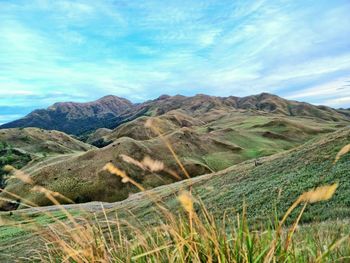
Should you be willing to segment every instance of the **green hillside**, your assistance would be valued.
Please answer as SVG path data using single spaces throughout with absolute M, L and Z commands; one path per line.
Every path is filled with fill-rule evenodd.
M 342 220 L 348 219 L 350 215 L 349 178 L 350 154 L 345 154 L 337 163 L 333 164 L 335 156 L 339 150 L 350 142 L 350 128 L 345 128 L 336 132 L 311 141 L 297 148 L 262 159 L 262 165 L 255 166 L 253 161 L 248 161 L 231 167 L 218 173 L 214 173 L 156 188 L 147 192 L 135 194 L 123 201 L 104 205 L 108 217 L 112 219 L 118 214 L 119 220 L 127 220 L 128 224 L 143 222 L 149 224 L 158 224 L 160 218 L 153 201 L 155 197 L 176 214 L 181 211 L 176 197 L 180 191 L 191 189 L 195 198 L 202 201 L 215 218 L 220 219 L 225 212 L 235 218 L 236 213 L 242 213 L 243 203 L 247 208 L 247 215 L 251 222 L 258 222 L 266 224 L 273 218 L 275 208 L 277 208 L 277 215 L 282 216 L 300 194 L 315 187 L 327 184 L 338 183 L 339 187 L 330 201 L 311 204 L 305 210 L 301 222 L 315 224 L 323 221 L 335 223 L 320 225 L 332 237 L 335 226 L 343 225 Z M 23 221 L 44 226 L 55 221 L 47 217 L 47 212 L 54 213 L 55 217 L 65 220 L 66 216 L 56 207 L 42 207 L 36 213 L 36 209 L 26 209 L 13 212 L 1 213 L 0 217 L 3 222 L 0 233 L 0 244 L 8 251 L 25 254 L 28 243 L 22 242 L 32 238 L 32 234 L 17 226 L 5 222 L 14 221 L 19 223 Z M 81 205 L 70 205 L 65 208 L 76 216 L 94 212 L 101 220 L 105 217 L 101 212 L 101 205 L 94 203 L 89 203 Z M 295 218 L 300 209 L 296 209 L 290 218 Z M 20 241 L 14 247 L 9 244 Z M 199 205 L 195 202 L 195 210 Z
M 267 157 L 261 159 L 262 165 L 255 166 L 254 161 L 247 161 L 219 172 L 201 176 L 166 186 L 155 188 L 152 192 L 163 197 L 171 208 L 175 208 L 177 204 L 172 197 L 180 190 L 192 188 L 193 195 L 198 199 L 202 200 L 208 209 L 219 218 L 228 210 L 241 213 L 244 202 L 247 207 L 248 216 L 253 219 L 264 221 L 272 216 L 276 206 L 279 214 L 283 214 L 301 193 L 321 185 L 335 183 L 339 184 L 336 194 L 330 202 L 313 204 L 307 208 L 303 217 L 303 222 L 310 222 L 348 218 L 350 214 L 350 198 L 349 194 L 350 186 L 349 178 L 350 174 L 350 154 L 344 155 L 336 164 L 332 164 L 338 151 L 350 142 L 350 129 L 346 128 L 341 130 L 311 141 L 294 149 Z M 122 214 L 129 210 L 143 220 L 152 221 L 152 203 L 145 194 L 141 193 L 120 203 L 115 203 L 114 208 Z
M 295 117 L 289 117 L 277 114 L 273 115 L 259 111 L 243 110 L 237 111 L 213 110 L 194 118 L 181 111 L 171 111 L 158 117 L 142 117 L 122 125 L 116 129 L 107 133 L 102 133 L 102 139 L 111 143 L 102 148 L 92 148 L 88 151 L 65 158 L 56 158 L 54 162 L 39 162 L 23 169 L 36 183 L 63 194 L 75 202 L 100 201 L 114 202 L 125 199 L 132 193 L 139 191 L 133 186 L 123 184 L 120 179 L 105 173 L 102 169 L 106 163 L 111 163 L 128 172 L 131 177 L 148 189 L 177 181 L 165 171 L 155 172 L 141 169 L 122 160 L 121 155 L 126 155 L 140 161 L 147 156 L 163 162 L 167 168 L 178 174 L 180 178 L 186 178 L 179 168 L 161 136 L 151 128 L 144 127 L 147 121 L 152 120 L 153 126 L 160 130 L 165 138 L 172 146 L 189 174 L 193 177 L 213 172 L 217 172 L 244 161 L 271 155 L 298 146 L 311 139 L 336 130 L 341 126 L 345 126 L 348 122 L 336 122 L 323 120 L 315 118 Z M 13 180 L 8 182 L 6 190 L 14 193 L 41 206 L 50 204 L 43 194 L 39 194 L 32 191 L 30 186 L 18 180 Z M 0 209 L 7 207 L 6 202 L 0 201 Z M 3 192 L 0 197 L 12 198 Z M 40 146 L 40 142 L 33 145 Z
M 10 165 L 18 169 L 20 169 L 30 163 L 31 165 L 44 164 L 50 159 L 59 155 L 71 154 L 78 152 L 83 152 L 95 148 L 92 146 L 77 140 L 68 135 L 58 131 L 48 131 L 36 128 L 14 128 L 12 129 L 4 129 L 0 131 L 0 188 L 4 188 L 6 185 L 5 180 L 7 175 L 3 168 L 6 165 Z

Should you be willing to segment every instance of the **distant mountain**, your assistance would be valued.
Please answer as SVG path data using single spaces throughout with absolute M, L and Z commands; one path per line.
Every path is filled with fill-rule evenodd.
M 86 103 L 64 102 L 56 103 L 48 108 L 36 110 L 32 112 L 23 118 L 0 126 L 0 128 L 13 128 L 36 127 L 49 130 L 58 130 L 70 134 L 74 134 L 76 135 L 102 127 L 108 126 L 109 122 L 117 116 L 118 116 L 127 109 L 134 105 L 126 99 L 110 95 L 95 101 Z
M 240 109 L 260 111 L 279 114 L 287 116 L 314 117 L 325 120 L 337 121 L 344 120 L 350 120 L 350 112 L 347 110 L 338 110 L 325 106 L 318 106 L 303 102 L 287 100 L 275 95 L 267 93 L 261 93 L 261 94 L 244 97 L 237 97 L 233 96 L 227 97 L 218 97 L 199 94 L 192 97 L 188 97 L 180 95 L 172 96 L 163 95 L 158 98 L 135 106 L 128 109 L 125 113 L 118 117 L 115 123 L 125 122 L 136 118 L 143 115 L 148 116 L 158 116 L 163 114 L 172 110 L 180 109 L 190 116 L 192 116 L 205 113 L 212 110 L 229 110 Z
M 93 102 L 85 103 L 75 103 L 71 102 L 57 103 L 45 110 L 35 110 L 24 118 L 2 125 L 0 128 L 31 127 L 37 127 L 45 129 L 56 130 L 62 131 L 70 134 L 79 135 L 92 132 L 99 128 L 106 128 L 113 129 L 124 123 L 128 122 L 142 116 L 159 116 L 173 110 L 180 110 L 190 116 L 196 116 L 214 110 L 232 111 L 233 110 L 246 110 L 259 111 L 289 116 L 309 117 L 332 121 L 339 121 L 350 120 L 350 114 L 349 110 L 338 110 L 323 106 L 317 106 L 307 103 L 287 100 L 272 94 L 262 93 L 262 94 L 243 97 L 218 97 L 199 94 L 192 97 L 188 97 L 180 95 L 173 96 L 163 95 L 156 99 L 148 101 L 138 104 L 134 104 L 125 99 L 114 96 L 107 96 Z
M 260 98 L 250 98 L 243 101 L 237 100 L 237 103 L 246 105 L 247 109 L 238 109 L 232 106 L 233 99 L 224 99 L 199 95 L 191 98 L 179 96 L 163 98 L 140 105 L 136 105 L 135 110 L 132 114 L 139 114 L 137 110 L 144 114 L 155 116 L 142 116 L 122 124 L 113 130 L 107 129 L 98 129 L 88 136 L 88 142 L 98 147 L 85 152 L 67 156 L 65 155 L 48 163 L 27 164 L 22 170 L 26 173 L 38 184 L 43 185 L 52 191 L 61 193 L 77 203 L 91 201 L 115 201 L 122 200 L 139 190 L 130 184 L 126 184 L 118 177 L 103 171 L 103 167 L 108 163 L 112 163 L 125 172 L 136 181 L 148 189 L 186 178 L 164 142 L 164 139 L 172 145 L 179 159 L 191 177 L 224 170 L 236 164 L 252 159 L 260 158 L 294 148 L 320 135 L 332 132 L 349 125 L 350 121 L 335 121 L 306 116 L 306 117 L 291 116 L 284 112 L 271 113 L 265 103 L 264 110 L 256 110 L 257 101 L 266 101 Z M 51 204 L 44 196 L 38 196 L 34 193 L 24 183 L 17 181 L 7 182 L 5 190 L 22 196 L 24 200 L 34 201 L 41 206 Z M 155 160 L 162 161 L 167 169 L 159 171 L 144 169 L 135 162 L 122 157 L 126 155 L 140 161 L 148 156 Z M 144 126 L 148 122 L 161 131 L 163 136 Z M 0 201 L 0 210 L 8 210 L 8 202 Z M 340 119 L 344 117 L 335 111 L 334 116 Z M 320 109 L 324 114 L 323 118 L 327 118 L 327 111 Z M 3 193 L 0 198 L 12 198 Z M 172 171 L 171 176 L 167 171 Z M 282 106 L 277 107 L 282 110 Z

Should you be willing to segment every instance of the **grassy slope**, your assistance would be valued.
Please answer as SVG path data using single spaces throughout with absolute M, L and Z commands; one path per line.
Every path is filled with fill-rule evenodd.
M 184 164 L 192 176 L 219 171 L 245 160 L 273 154 L 297 146 L 310 139 L 334 130 L 339 123 L 320 120 L 267 114 L 262 112 L 248 111 L 227 112 L 223 111 L 212 111 L 201 115 L 197 118 L 193 118 L 181 112 L 175 111 L 155 118 L 156 126 L 162 129 Z M 174 182 L 174 180 L 161 174 L 160 176 L 143 172 L 135 167 L 122 161 L 118 155 L 125 154 L 139 160 L 148 155 L 155 159 L 164 161 L 167 166 L 180 172 L 163 141 L 149 130 L 144 127 L 146 116 L 126 124 L 111 133 L 107 139 L 115 142 L 106 147 L 90 151 L 84 154 L 64 158 L 60 161 L 55 162 L 38 164 L 34 169 L 26 169 L 36 182 L 54 191 L 60 192 L 78 203 L 95 200 L 110 201 L 117 201 L 125 199 L 129 194 L 138 190 L 120 183 L 120 179 L 101 172 L 103 166 L 110 161 L 126 171 L 135 179 L 146 187 L 151 188 L 164 184 Z M 43 196 L 32 192 L 29 187 L 18 181 L 13 181 L 8 186 L 7 190 L 16 193 L 41 205 L 49 204 Z
M 285 212 L 297 197 L 305 191 L 320 185 L 338 182 L 339 187 L 333 199 L 326 203 L 317 203 L 308 207 L 303 217 L 303 222 L 343 218 L 350 217 L 350 198 L 349 194 L 350 184 L 349 178 L 350 174 L 350 167 L 349 154 L 343 157 L 337 164 L 333 165 L 333 161 L 336 154 L 341 148 L 350 142 L 350 129 L 346 128 L 339 131 L 311 141 L 292 150 L 264 158 L 262 165 L 255 167 L 253 162 L 249 161 L 239 164 L 220 172 L 200 177 L 155 189 L 155 192 L 165 196 L 169 195 L 170 189 L 174 192 L 192 185 L 194 195 L 201 199 L 211 211 L 219 217 L 226 209 L 232 209 L 237 212 L 242 211 L 243 201 L 247 205 L 249 217 L 256 219 L 264 219 L 271 216 L 275 206 L 280 214 Z M 140 214 L 150 220 L 152 215 L 146 211 L 150 205 L 148 201 L 141 201 L 136 208 L 131 209 L 134 213 Z M 129 204 L 125 203 L 123 209 L 134 206 L 131 199 Z M 176 204 L 169 199 L 170 206 Z
M 180 111 L 173 111 L 156 118 L 156 126 L 160 128 L 165 134 L 169 134 L 183 127 L 188 127 L 201 139 L 200 142 L 204 141 L 210 144 L 210 139 L 215 140 L 217 146 L 222 146 L 207 152 L 202 152 L 190 158 L 198 163 L 207 166 L 213 171 L 219 171 L 245 160 L 273 154 L 295 147 L 318 135 L 334 131 L 340 126 L 346 125 L 346 122 L 334 122 L 321 120 L 313 118 L 292 117 L 288 117 L 281 115 L 273 115 L 262 112 L 245 110 L 235 111 L 214 110 L 206 113 L 193 117 L 187 115 Z M 123 125 L 111 133 L 105 140 L 113 140 L 126 136 L 141 141 L 147 140 L 155 135 L 148 132 L 144 127 L 144 123 L 147 118 L 143 117 Z M 180 157 L 186 157 L 187 151 L 183 152 L 181 148 L 175 148 Z M 240 146 L 241 150 L 233 149 Z
M 6 165 L 11 165 L 18 169 L 22 168 L 29 163 L 28 168 L 31 167 L 36 168 L 38 164 L 43 165 L 48 162 L 53 158 L 57 160 L 57 156 L 62 159 L 65 154 L 75 154 L 78 152 L 83 152 L 95 148 L 92 146 L 77 140 L 66 134 L 56 131 L 48 131 L 36 128 L 26 128 L 22 129 L 16 128 L 11 129 L 4 129 L 0 131 L 0 181 L 0 188 L 4 187 L 5 180 L 1 180 L 1 177 L 6 176 L 6 173 L 1 168 Z
M 307 210 L 303 218 L 304 221 L 313 220 L 320 220 L 341 218 L 350 216 L 350 197 L 348 193 L 350 186 L 348 178 L 350 165 L 349 156 L 344 157 L 340 162 L 335 165 L 332 162 L 337 152 L 343 146 L 349 143 L 350 139 L 350 134 L 349 129 L 335 133 L 315 142 L 314 140 L 294 150 L 268 158 L 264 162 L 261 166 L 254 167 L 250 162 L 240 165 L 234 167 L 220 176 L 211 176 L 210 179 L 201 181 L 195 188 L 197 193 L 205 202 L 212 211 L 219 213 L 228 208 L 232 201 L 232 207 L 239 211 L 242 209 L 242 201 L 244 200 L 248 207 L 248 213 L 255 218 L 268 216 L 270 215 L 274 205 L 272 201 L 276 200 L 277 207 L 280 212 L 285 211 L 300 194 L 309 189 L 320 185 L 338 182 L 339 186 L 336 196 L 329 202 L 325 204 L 321 203 L 310 206 Z
M 61 154 L 72 153 L 78 151 L 86 151 L 95 147 L 92 146 L 77 140 L 70 136 L 62 132 L 52 130 L 52 131 L 45 130 L 37 128 L 14 128 L 12 129 L 6 129 L 0 130 L 0 141 L 2 141 L 31 154 L 39 156 L 45 155 L 56 154 Z
M 349 175 L 350 162 L 348 153 L 337 164 L 333 165 L 333 161 L 336 154 L 342 147 L 350 142 L 350 129 L 346 128 L 337 132 L 330 134 L 289 151 L 264 158 L 262 165 L 255 167 L 251 160 L 220 172 L 206 175 L 153 189 L 151 193 L 161 197 L 173 211 L 178 211 L 178 202 L 174 198 L 179 190 L 187 189 L 192 184 L 192 190 L 195 196 L 203 201 L 210 211 L 219 219 L 225 211 L 241 212 L 243 200 L 247 206 L 249 218 L 263 222 L 272 215 L 274 208 L 277 207 L 278 214 L 282 215 L 298 196 L 305 191 L 320 185 L 338 182 L 339 187 L 334 197 L 326 203 L 322 202 L 308 206 L 302 218 L 304 223 L 328 220 L 346 219 L 350 216 Z M 136 218 L 141 221 L 156 222 L 157 217 L 147 193 L 133 194 L 129 199 L 117 203 L 105 205 L 108 209 L 108 213 L 113 218 L 117 211 L 120 218 L 128 219 L 129 223 Z M 21 237 L 27 237 L 25 233 L 17 227 L 5 225 L 0 228 L 0 245 L 5 247 Z M 23 210 L 15 212 L 11 217 L 8 212 L 0 214 L 3 220 L 14 219 L 18 221 L 23 220 L 20 215 L 28 216 L 46 224 L 44 215 Z M 57 216 L 62 216 L 57 208 L 47 207 L 41 211 L 54 210 Z M 86 204 L 85 207 L 98 211 L 98 207 Z M 17 250 L 27 244 L 23 243 L 13 248 Z M 68 209 L 75 213 L 78 208 L 74 206 Z M 130 216 L 130 212 L 136 216 Z M 330 226 L 326 224 L 326 229 Z

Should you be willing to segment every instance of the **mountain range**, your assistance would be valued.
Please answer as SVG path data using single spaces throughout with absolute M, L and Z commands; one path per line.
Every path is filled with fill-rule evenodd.
M 192 97 L 164 95 L 156 99 L 137 104 L 115 96 L 106 96 L 94 102 L 84 103 L 57 103 L 45 110 L 37 110 L 21 119 L 1 126 L 0 141 L 7 145 L 3 150 L 7 155 L 2 161 L 0 165 L 13 164 L 31 177 L 33 183 L 62 194 L 77 203 L 92 201 L 116 201 L 123 200 L 136 193 L 138 189 L 102 169 L 107 163 L 111 163 L 127 173 L 134 180 L 148 189 L 191 177 L 219 172 L 246 161 L 254 160 L 258 166 L 264 158 L 299 146 L 311 140 L 346 127 L 350 125 L 350 114 L 348 110 L 333 109 L 329 107 L 288 100 L 266 93 L 245 97 L 215 97 L 201 94 Z M 41 193 L 32 192 L 31 185 L 15 178 L 4 181 L 5 190 L 42 206 L 49 205 L 50 201 Z M 7 200 L 14 199 L 3 191 L 0 195 L 0 209 L 6 210 L 15 209 Z M 155 170 L 141 163 L 161 165 L 162 169 Z M 177 164 L 179 160 L 188 174 Z M 20 151 L 15 157 L 13 149 Z M 24 200 L 18 207 L 25 207 Z M 174 158 L 175 153 L 178 159 Z
M 95 101 L 86 103 L 66 102 L 62 102 L 56 103 L 46 109 L 41 109 L 35 110 L 23 118 L 0 126 L 0 128 L 13 128 L 17 127 L 21 128 L 30 127 L 36 127 L 49 130 L 55 130 L 62 131 L 69 134 L 81 134 L 87 131 L 93 130 L 96 128 L 107 126 L 112 122 L 115 117 L 119 115 L 134 105 L 130 101 L 115 96 L 107 96 Z
M 0 129 L 9 128 L 13 128 L 36 127 L 51 130 L 56 130 L 79 136 L 92 132 L 99 128 L 107 128 L 112 129 L 117 127 L 123 123 L 133 120 L 141 116 L 159 116 L 173 110 L 181 110 L 192 117 L 215 109 L 220 110 L 253 110 L 289 116 L 313 117 L 325 120 L 338 121 L 350 120 L 350 111 L 346 110 L 338 110 L 323 106 L 317 106 L 307 103 L 287 100 L 272 94 L 262 93 L 262 94 L 244 97 L 218 97 L 199 94 L 192 97 L 188 97 L 180 95 L 173 96 L 163 95 L 156 99 L 137 104 L 133 103 L 126 99 L 115 96 L 109 95 L 92 102 L 85 103 L 65 102 L 56 103 L 46 109 L 35 110 L 23 118 L 1 125 Z

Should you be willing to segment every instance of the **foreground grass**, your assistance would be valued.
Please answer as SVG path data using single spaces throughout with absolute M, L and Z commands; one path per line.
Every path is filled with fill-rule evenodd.
M 347 262 L 350 258 L 350 230 L 348 225 L 340 221 L 306 225 L 299 227 L 298 225 L 305 209 L 310 203 L 324 202 L 331 198 L 337 188 L 337 184 L 317 188 L 301 194 L 280 220 L 275 214 L 275 220 L 258 224 L 248 220 L 245 209 L 241 215 L 232 216 L 229 212 L 219 219 L 209 212 L 201 201 L 196 199 L 190 192 L 184 191 L 180 192 L 176 199 L 178 210 L 174 212 L 157 196 L 146 192 L 146 197 L 154 204 L 157 222 L 140 221 L 131 211 L 127 221 L 125 215 L 121 219 L 117 214 L 102 208 L 102 212 L 93 214 L 81 213 L 75 214 L 61 205 L 53 212 L 46 212 L 33 215 L 25 221 L 15 214 L 6 216 L 21 223 L 6 228 L 1 237 L 8 235 L 5 230 L 16 231 L 20 229 L 36 238 L 30 251 L 20 261 L 41 262 Z M 120 170 L 108 165 L 110 172 L 118 174 Z M 47 191 L 48 198 L 56 202 L 53 192 Z M 291 216 L 293 209 L 297 216 Z M 287 217 L 291 223 L 286 225 Z M 128 176 L 123 173 L 119 176 Z
M 120 218 L 116 213 L 112 214 L 107 210 L 89 216 L 85 213 L 74 214 L 72 218 L 66 216 L 69 212 L 62 207 L 61 211 L 39 215 L 29 223 L 15 226 L 6 229 L 21 229 L 28 234 L 32 231 L 36 238 L 30 238 L 31 242 L 26 256 L 21 258 L 14 254 L 8 255 L 7 260 L 25 262 L 346 262 L 350 260 L 350 228 L 346 221 L 336 221 L 305 225 L 297 227 L 299 218 L 302 214 L 301 207 L 297 208 L 298 216 L 291 218 L 294 224 L 284 225 L 282 220 L 258 225 L 249 223 L 245 214 L 234 217 L 226 215 L 220 219 L 215 218 L 200 201 L 196 201 L 189 192 L 181 192 L 177 199 L 181 208 L 175 213 L 171 212 L 159 202 L 155 203 L 159 220 L 157 225 L 135 219 L 131 221 Z M 3 253 L 1 258 L 5 258 Z M 154 200 L 152 196 L 148 197 Z
M 183 182 L 139 194 L 120 204 L 118 209 L 104 209 L 94 214 L 88 214 L 83 211 L 76 215 L 66 208 L 58 206 L 55 213 L 49 212 L 39 213 L 37 219 L 24 220 L 16 217 L 17 212 L 12 215 L 7 214 L 7 222 L 1 227 L 0 242 L 1 238 L 7 242 L 14 240 L 14 247 L 8 250 L 11 259 L 18 259 L 20 252 L 16 248 L 22 236 L 26 246 L 21 261 L 56 262 L 350 262 L 349 231 L 347 221 L 336 220 L 337 217 L 347 218 L 348 186 L 348 151 L 344 151 L 337 163 L 332 164 L 336 155 L 349 139 L 349 131 L 345 130 L 328 137 L 324 140 L 309 143 L 299 149 L 272 158 L 257 168 L 248 163 L 233 168 L 218 175 L 212 175 Z M 106 166 L 107 170 L 121 178 L 123 183 L 133 183 L 132 178 L 113 166 Z M 310 192 L 317 195 L 302 193 L 318 185 L 330 185 Z M 55 194 L 49 191 L 44 191 L 47 197 L 55 203 Z M 333 197 L 337 184 L 330 186 L 334 181 L 340 185 Z M 300 221 L 308 224 L 299 226 Z

